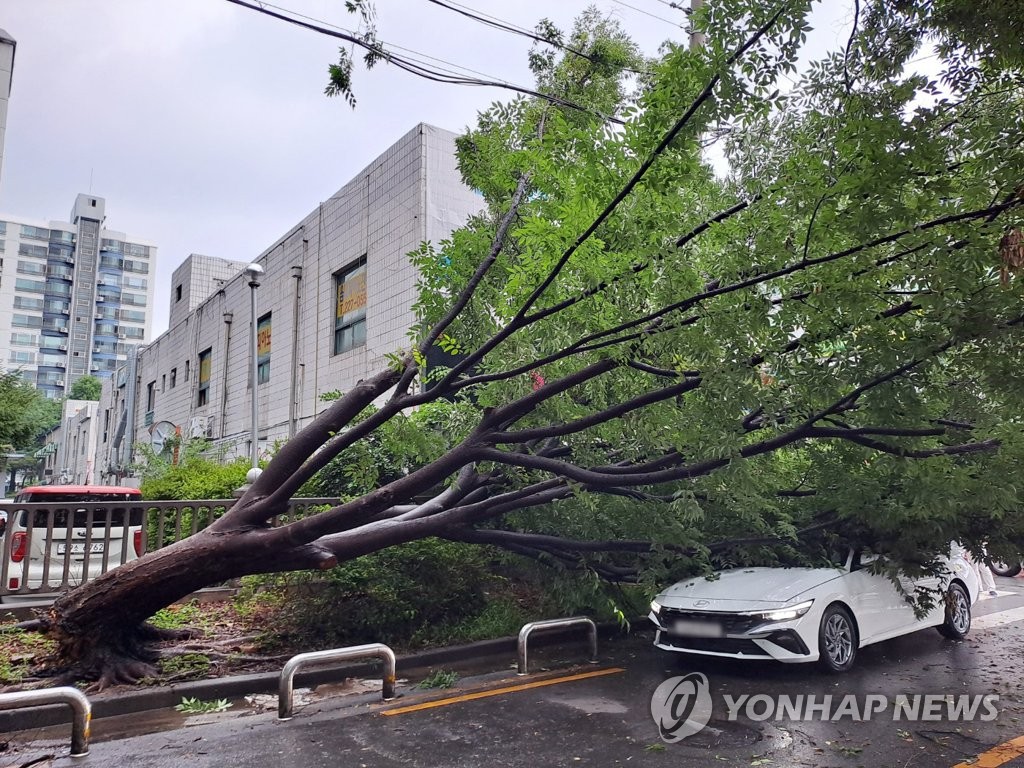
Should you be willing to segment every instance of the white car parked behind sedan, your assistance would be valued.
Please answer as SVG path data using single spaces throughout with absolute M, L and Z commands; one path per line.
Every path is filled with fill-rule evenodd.
M 761 567 L 723 571 L 711 578 L 699 577 L 677 583 L 660 593 L 651 604 L 650 620 L 656 625 L 655 646 L 664 650 L 700 655 L 801 663 L 818 661 L 830 672 L 845 672 L 853 666 L 859 648 L 932 626 L 950 639 L 964 639 L 971 626 L 971 608 L 980 591 L 972 566 L 957 553 L 946 559 L 946 575 L 919 579 L 901 578 L 901 588 L 911 595 L 917 586 L 940 590 L 946 599 L 939 598 L 925 617 L 918 619 L 912 607 L 887 576 L 872 573 L 868 567 L 876 556 L 866 551 L 849 551 L 842 567 L 807 568 Z

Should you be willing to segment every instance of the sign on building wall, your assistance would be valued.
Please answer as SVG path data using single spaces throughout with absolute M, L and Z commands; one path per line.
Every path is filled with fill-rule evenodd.
M 341 320 L 349 313 L 364 308 L 367 302 L 367 293 L 366 274 L 365 266 L 360 271 L 354 274 L 347 275 L 343 281 L 339 281 L 337 287 L 336 319 Z
M 272 339 L 271 324 L 272 314 L 268 314 L 259 319 L 257 326 L 257 383 L 268 383 L 270 376 L 271 337 Z

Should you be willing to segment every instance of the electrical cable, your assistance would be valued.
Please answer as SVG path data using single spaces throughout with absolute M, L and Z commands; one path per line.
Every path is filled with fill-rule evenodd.
M 600 60 L 578 49 L 536 33 L 496 17 L 481 12 L 477 12 L 473 9 L 454 2 L 445 2 L 445 0 L 426 0 L 431 3 L 469 18 L 496 29 L 528 38 L 540 43 L 554 47 L 595 63 L 601 63 Z M 647 74 L 646 71 L 629 68 L 622 69 L 633 74 Z
M 386 62 L 424 79 L 446 84 L 467 85 L 505 89 L 546 101 L 555 105 L 594 115 L 602 120 L 623 125 L 624 121 L 564 99 L 505 81 L 462 76 L 449 70 L 433 69 L 419 61 L 397 55 L 388 51 L 383 42 L 370 43 L 349 31 L 339 28 L 329 29 L 318 20 L 309 22 L 310 17 L 264 2 L 252 4 L 243 0 L 225 0 L 228 2 L 271 17 L 327 36 L 346 41 L 382 58 Z M 459 66 L 447 61 L 450 66 Z

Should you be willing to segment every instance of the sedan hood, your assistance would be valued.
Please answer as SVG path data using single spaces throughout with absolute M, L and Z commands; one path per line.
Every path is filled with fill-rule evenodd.
M 715 580 L 699 577 L 679 582 L 663 591 L 656 599 L 663 607 L 687 610 L 710 611 L 739 611 L 765 609 L 785 605 L 805 592 L 840 576 L 846 571 L 836 568 L 785 568 L 755 567 L 720 572 Z

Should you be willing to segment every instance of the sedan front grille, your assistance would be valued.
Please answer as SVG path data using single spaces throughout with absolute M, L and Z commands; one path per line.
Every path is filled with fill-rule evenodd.
M 765 623 L 764 619 L 732 613 L 723 613 L 691 611 L 663 607 L 659 614 L 663 625 L 670 630 L 677 620 L 683 620 L 705 622 L 713 622 L 721 626 L 726 635 L 745 634 L 760 625 Z

